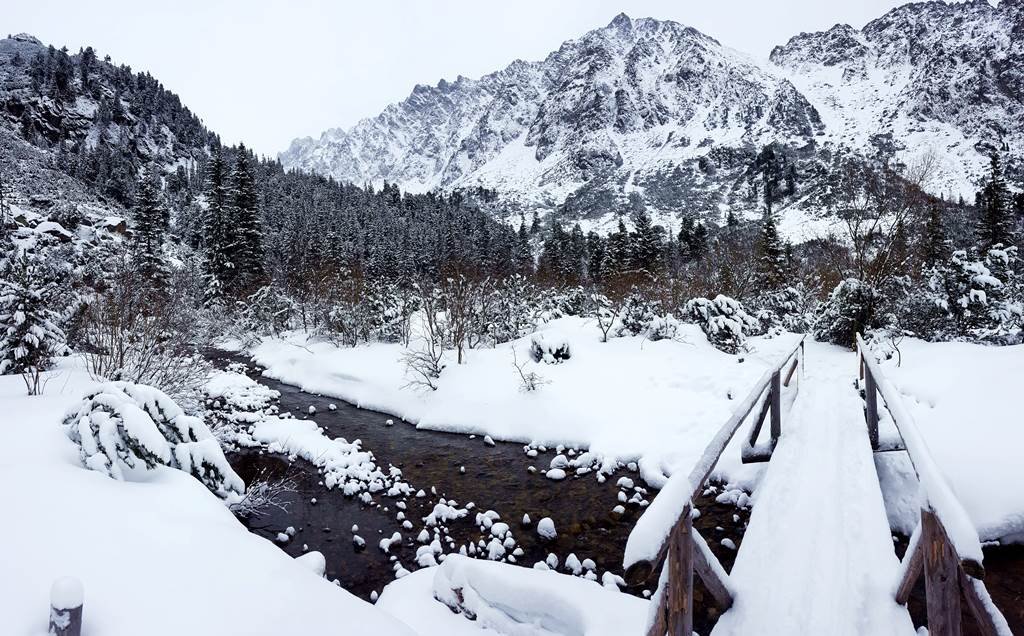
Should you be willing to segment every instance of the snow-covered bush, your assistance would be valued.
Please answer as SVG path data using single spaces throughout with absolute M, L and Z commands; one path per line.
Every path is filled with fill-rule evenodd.
M 875 309 L 879 299 L 876 290 L 869 284 L 855 278 L 848 278 L 838 284 L 828 299 L 820 306 L 815 319 L 813 330 L 815 337 L 819 340 L 848 347 L 854 347 L 857 333 L 862 333 L 875 325 Z
M 288 328 L 292 319 L 296 312 L 296 304 L 283 289 L 275 285 L 265 285 L 252 294 L 243 302 L 238 302 L 237 326 L 239 334 L 247 338 L 257 337 L 265 335 L 277 335 Z
M 534 309 L 534 323 L 538 326 L 545 324 L 553 320 L 567 316 L 586 316 L 590 301 L 587 291 L 580 286 L 573 287 L 543 290 Z
M 523 275 L 517 274 L 503 279 L 498 282 L 493 293 L 495 297 L 495 307 L 494 316 L 490 326 L 490 333 L 495 343 L 509 342 L 524 336 L 531 332 L 535 326 L 532 317 L 532 304 L 537 291 Z
M 801 286 L 789 287 L 763 292 L 757 295 L 752 304 L 758 319 L 765 328 L 774 328 L 797 333 L 803 333 L 808 331 L 814 315 L 808 310 L 808 297 Z
M 59 324 L 60 316 L 51 306 L 55 284 L 42 274 L 43 267 L 36 257 L 24 253 L 12 258 L 0 279 L 0 374 L 17 373 L 23 375 L 29 395 L 39 394 L 43 388 L 42 374 L 50 367 L 53 358 L 67 353 L 66 338 Z
M 663 315 L 655 315 L 650 321 L 644 334 L 649 340 L 654 341 L 670 339 L 676 339 L 679 331 L 679 321 L 671 314 L 665 314 Z
M 931 339 L 965 338 L 978 341 L 1014 342 L 1024 322 L 1024 305 L 1014 267 L 1018 261 L 1016 247 L 1004 248 L 999 244 L 987 251 L 983 257 L 961 250 L 953 252 L 948 263 L 933 267 L 929 273 L 926 293 L 931 301 L 944 313 L 947 320 L 931 335 Z
M 168 466 L 191 474 L 222 499 L 235 500 L 244 493 L 245 485 L 228 463 L 218 442 L 201 419 L 188 415 L 166 394 L 150 386 L 125 382 L 110 382 L 101 385 L 86 395 L 78 406 L 69 410 L 63 421 L 65 433 L 78 446 L 85 466 L 119 480 L 125 479 L 125 470 L 151 470 L 159 466 Z
M 694 298 L 687 302 L 683 311 L 685 317 L 690 321 L 699 325 L 712 345 L 724 352 L 732 354 L 738 353 L 742 349 L 747 336 L 754 335 L 761 332 L 761 323 L 747 313 L 739 301 L 723 295 L 718 295 L 712 300 L 705 298 Z
M 661 312 L 660 302 L 647 300 L 642 294 L 634 291 L 623 300 L 618 312 L 619 322 L 618 332 L 620 336 L 625 335 L 637 336 L 646 334 L 651 323 Z
M 537 332 L 531 338 L 531 356 L 535 362 L 543 362 L 549 364 L 557 364 L 571 358 L 571 351 L 569 342 L 562 334 L 547 332 Z
M 370 337 L 378 341 L 408 345 L 411 335 L 411 318 L 420 306 L 419 298 L 410 287 L 404 286 L 392 281 L 377 279 L 366 285 L 363 303 L 365 307 L 364 314 L 370 319 L 368 327 Z

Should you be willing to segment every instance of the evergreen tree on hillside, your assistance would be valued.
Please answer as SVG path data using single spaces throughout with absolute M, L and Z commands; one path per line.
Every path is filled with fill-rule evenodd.
M 518 229 L 513 249 L 513 266 L 515 273 L 525 276 L 532 276 L 534 273 L 534 262 L 529 233 L 524 221 Z
M 608 276 L 618 276 L 623 274 L 630 270 L 632 266 L 631 261 L 630 236 L 625 226 L 624 222 L 620 219 L 616 231 L 609 235 L 607 242 L 606 266 L 605 270 Z
M 36 395 L 42 392 L 44 383 L 42 373 L 50 368 L 53 358 L 67 352 L 66 337 L 59 324 L 60 319 L 58 314 L 52 307 L 56 286 L 39 257 L 22 252 L 10 259 L 0 277 L 0 374 L 22 374 L 29 395 Z
M 924 230 L 924 262 L 926 266 L 934 266 L 945 261 L 950 256 L 950 246 L 943 221 L 941 208 L 937 203 L 933 203 L 930 207 Z
M 650 215 L 642 207 L 634 211 L 633 216 L 634 230 L 630 238 L 631 261 L 633 269 L 642 270 L 652 274 L 659 272 L 662 261 L 662 240 L 660 228 L 653 225 Z
M 774 217 L 766 203 L 766 209 L 762 220 L 758 246 L 757 272 L 759 285 L 762 291 L 776 290 L 786 286 L 787 265 L 786 250 L 779 237 Z
M 708 232 L 707 228 L 703 222 L 697 222 L 694 226 L 690 243 L 688 245 L 688 251 L 691 261 L 702 261 L 705 257 L 707 253 L 708 236 Z
M 248 151 L 244 145 L 240 145 L 237 154 L 235 169 L 232 174 L 231 189 L 231 225 L 228 229 L 232 239 L 229 244 L 231 259 L 234 269 L 234 291 L 243 294 L 261 284 L 266 279 L 262 227 L 258 206 L 258 192 L 254 172 L 249 161 Z
M 978 194 L 976 203 L 979 209 L 979 219 L 977 229 L 978 240 L 981 248 L 985 250 L 997 245 L 1009 245 L 1013 243 L 1013 225 L 1011 215 L 1011 197 L 1003 175 L 999 154 L 994 152 L 991 157 L 989 178 L 983 189 Z
M 206 262 L 206 286 L 204 302 L 208 305 L 216 304 L 223 298 L 226 288 L 229 284 L 233 266 L 231 259 L 228 228 L 230 212 L 230 200 L 221 148 L 216 148 L 208 167 L 205 193 L 206 205 L 203 221 L 203 233 Z
M 152 178 L 145 177 L 140 181 L 134 212 L 135 227 L 133 241 L 137 262 L 137 270 L 148 291 L 157 296 L 163 296 L 169 283 L 170 274 L 164 250 L 164 241 L 168 227 L 168 211 L 161 203 L 157 185 Z

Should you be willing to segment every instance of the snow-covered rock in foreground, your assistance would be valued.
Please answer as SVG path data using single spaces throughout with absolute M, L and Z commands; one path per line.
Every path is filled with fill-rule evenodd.
M 373 634 L 410 635 L 414 632 L 384 613 L 322 579 L 269 542 L 248 532 L 217 497 L 189 474 L 160 466 L 140 482 L 120 482 L 81 467 L 75 445 L 65 437 L 60 426 L 61 416 L 93 385 L 82 370 L 63 366 L 43 396 L 27 397 L 20 376 L 0 376 L 0 399 L 6 443 L 0 449 L 0 479 L 5 485 L 4 520 L 0 534 L 0 561 L 5 575 L 0 579 L 0 615 L 4 634 L 45 634 L 51 584 L 60 577 L 74 575 L 84 585 L 84 633 L 111 636 L 168 636 L 220 634 L 280 635 L 337 633 L 338 625 L 358 625 Z
M 449 556 L 439 567 L 418 571 L 387 586 L 377 603 L 377 607 L 418 628 L 422 634 L 477 635 L 482 633 L 515 636 L 551 636 L 555 634 L 571 634 L 575 636 L 613 636 L 642 633 L 650 602 L 632 596 L 607 590 L 597 583 L 576 577 L 493 562 L 476 560 L 456 554 Z

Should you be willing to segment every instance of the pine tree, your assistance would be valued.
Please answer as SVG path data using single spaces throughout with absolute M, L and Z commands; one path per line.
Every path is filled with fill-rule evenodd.
M 935 266 L 946 261 L 950 254 L 950 246 L 943 221 L 941 208 L 936 202 L 929 207 L 929 213 L 924 230 L 924 262 L 926 267 Z
M 778 290 L 786 285 L 786 256 L 785 249 L 779 237 L 774 217 L 767 204 L 761 226 L 761 231 L 758 244 L 758 255 L 757 268 L 758 280 L 761 291 Z
M 707 253 L 708 231 L 704 223 L 697 222 L 694 227 L 692 238 L 689 248 L 690 257 L 692 261 L 702 261 L 705 257 Z
M 140 183 L 134 212 L 135 216 L 135 229 L 133 239 L 138 273 L 146 287 L 147 296 L 162 297 L 166 292 L 169 282 L 170 274 L 164 250 L 164 240 L 167 229 L 167 210 L 161 203 L 159 192 L 153 179 L 144 177 Z
M 620 218 L 617 230 L 613 233 L 609 235 L 607 243 L 607 254 L 606 258 L 607 262 L 606 271 L 608 276 L 619 276 L 627 272 L 631 269 L 630 238 L 624 223 Z
M 216 148 L 208 168 L 205 196 L 207 206 L 204 212 L 203 229 L 206 260 L 206 287 L 204 301 L 207 305 L 214 305 L 220 302 L 230 281 L 233 265 L 231 258 L 228 232 L 229 202 L 229 193 L 225 177 L 225 170 L 221 148 Z
M 42 392 L 44 384 L 42 373 L 50 368 L 53 358 L 67 352 L 66 337 L 59 325 L 59 314 L 51 307 L 56 285 L 46 274 L 44 266 L 37 257 L 22 252 L 10 259 L 5 272 L 0 275 L 0 374 L 18 373 L 23 376 L 29 395 L 36 395 Z
M 985 250 L 999 244 L 1008 245 L 1013 243 L 1012 221 L 1010 214 L 1010 194 L 1003 176 L 1000 159 L 998 153 L 993 153 L 990 162 L 990 172 L 989 179 L 977 198 L 977 204 L 980 209 L 980 213 L 977 231 L 978 239 L 981 249 Z
M 635 211 L 633 215 L 634 230 L 631 236 L 631 259 L 634 269 L 643 270 L 651 274 L 659 273 L 662 260 L 662 242 L 660 230 L 652 224 L 651 216 L 641 207 Z
M 231 211 L 232 225 L 229 229 L 233 239 L 230 243 L 230 253 L 235 272 L 234 279 L 235 293 L 244 294 L 264 282 L 265 276 L 264 254 L 262 230 L 258 207 L 258 192 L 254 174 L 249 162 L 248 151 L 243 144 L 238 149 L 235 168 L 233 172 L 231 185 L 232 207 Z

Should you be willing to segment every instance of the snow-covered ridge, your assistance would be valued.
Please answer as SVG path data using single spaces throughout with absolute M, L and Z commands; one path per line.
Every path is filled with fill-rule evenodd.
M 567 42 L 540 62 L 517 61 L 502 70 L 475 80 L 461 78 L 432 87 L 417 86 L 406 100 L 388 107 L 380 116 L 361 121 L 348 131 L 333 128 L 317 139 L 296 140 L 280 157 L 286 166 L 319 172 L 354 182 L 396 182 L 408 190 L 481 186 L 493 189 L 524 205 L 554 206 L 595 180 L 612 182 L 618 195 L 633 189 L 640 180 L 702 157 L 718 146 L 760 145 L 776 138 L 804 143 L 819 127 L 815 111 L 787 80 L 759 67 L 752 59 L 693 29 L 674 22 L 619 16 L 607 26 Z
M 742 179 L 748 153 L 773 140 L 804 156 L 841 148 L 912 164 L 925 150 L 939 158 L 929 189 L 972 197 L 989 148 L 1004 141 L 1017 153 L 1024 142 L 1024 16 L 1021 0 L 1005 0 L 995 7 L 982 0 L 955 4 L 928 2 L 898 7 L 859 30 L 842 24 L 820 33 L 801 33 L 773 51 L 770 61 L 758 62 L 691 28 L 673 22 L 617 16 L 610 24 L 567 42 L 540 62 L 517 61 L 488 76 L 416 87 L 405 100 L 347 130 L 331 129 L 317 139 L 298 139 L 280 157 L 286 167 L 322 173 L 358 183 L 389 181 L 411 191 L 484 187 L 495 190 L 506 209 L 555 209 L 582 218 L 600 216 L 636 192 L 655 211 L 691 210 L 711 215 L 723 205 L 745 210 Z

